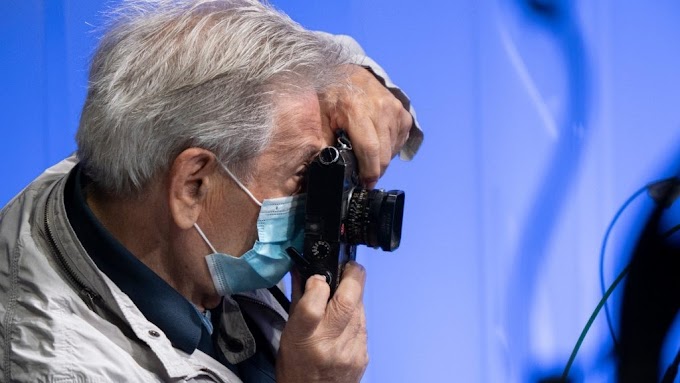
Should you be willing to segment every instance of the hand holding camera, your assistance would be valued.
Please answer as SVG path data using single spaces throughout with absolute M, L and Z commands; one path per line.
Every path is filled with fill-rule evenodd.
M 378 78 L 373 72 L 361 66 L 348 64 L 347 68 L 352 86 L 339 86 L 333 87 L 325 92 L 320 99 L 322 112 L 322 118 L 326 120 L 331 131 L 336 132 L 345 129 L 354 142 L 362 182 L 365 187 L 372 189 L 384 173 L 393 157 L 397 155 L 408 139 L 413 122 L 413 117 L 403 105 Z
M 338 138 L 336 145 L 324 148 L 312 162 L 308 169 L 303 253 L 299 254 L 292 248 L 288 248 L 288 253 L 295 262 L 304 282 L 313 275 L 323 275 L 330 287 L 331 296 L 335 293 L 345 264 L 356 259 L 356 246 L 362 244 L 387 251 L 394 251 L 400 245 L 405 193 L 399 190 L 385 191 L 381 189 L 368 190 L 359 185 L 357 161 L 348 138 L 342 133 Z
M 334 296 L 330 299 L 330 289 L 324 278 L 316 275 L 306 280 L 304 296 L 302 292 L 302 281 L 299 274 L 293 273 L 293 296 L 289 319 L 282 337 L 276 365 L 277 371 L 277 382 L 310 382 L 355 383 L 360 381 L 368 363 L 366 326 L 363 302 L 363 293 L 366 275 L 364 268 L 357 263 L 349 262 L 345 268 L 343 276 Z
M 393 252 L 400 244 L 405 195 L 403 191 L 368 190 L 359 185 L 357 161 L 348 138 L 341 133 L 336 145 L 324 148 L 309 166 L 307 176 L 305 221 L 303 255 L 291 247 L 288 252 L 298 267 L 292 274 L 293 293 L 289 321 L 282 336 L 277 362 L 277 382 L 332 382 L 343 383 L 360 381 L 368 362 L 366 328 L 363 295 L 365 283 L 365 269 L 355 262 L 356 246 L 362 244 Z

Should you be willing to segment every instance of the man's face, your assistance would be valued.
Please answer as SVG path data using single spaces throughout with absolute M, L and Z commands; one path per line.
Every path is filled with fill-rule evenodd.
M 333 135 L 329 128 L 322 125 L 322 120 L 318 97 L 315 93 L 311 91 L 305 94 L 282 98 L 278 105 L 272 142 L 255 163 L 253 180 L 247 186 L 259 200 L 293 195 L 299 193 L 302 189 L 308 165 L 320 150 L 333 142 Z
M 273 137 L 269 146 L 255 161 L 252 180 L 246 186 L 260 202 L 266 199 L 295 195 L 301 192 L 304 185 L 307 167 L 314 157 L 323 147 L 333 143 L 334 137 L 330 129 L 322 124 L 322 117 L 318 98 L 315 92 L 311 92 L 285 97 L 280 97 L 277 107 Z M 239 255 L 250 249 L 257 238 L 256 220 L 259 214 L 259 207 L 253 203 L 247 203 L 245 216 L 241 221 L 244 229 L 248 231 L 239 247 Z
M 307 170 L 307 166 L 323 147 L 333 143 L 334 137 L 327 123 L 323 123 L 318 97 L 315 92 L 280 97 L 275 113 L 274 129 L 271 142 L 261 155 L 255 159 L 251 181 L 244 184 L 258 201 L 294 195 L 301 192 Z M 213 173 L 216 177 L 206 184 L 212 185 L 203 206 L 205 214 L 201 216 L 199 224 L 212 245 L 218 251 L 238 257 L 250 250 L 257 239 L 257 220 L 261 208 L 223 172 Z M 179 267 L 182 273 L 195 273 L 200 276 L 201 291 L 208 295 L 209 299 L 202 298 L 204 307 L 215 307 L 219 302 L 219 296 L 214 295 L 214 285 L 205 259 L 207 245 L 197 245 L 196 257 L 178 257 L 184 261 Z M 196 232 L 194 244 L 204 242 Z

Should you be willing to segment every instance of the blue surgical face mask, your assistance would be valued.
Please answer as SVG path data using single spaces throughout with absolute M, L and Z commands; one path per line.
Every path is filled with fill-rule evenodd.
M 258 201 L 254 196 L 227 168 L 223 166 L 226 172 L 249 197 L 261 207 L 257 222 L 258 238 L 252 249 L 238 257 L 220 253 L 215 249 L 197 224 L 193 225 L 213 252 L 206 259 L 217 292 L 223 296 L 263 288 L 271 287 L 280 281 L 291 268 L 293 263 L 285 250 L 291 246 L 300 251 L 302 250 L 304 230 L 304 211 L 305 195 L 299 195 L 270 199 L 266 199 L 262 202 Z

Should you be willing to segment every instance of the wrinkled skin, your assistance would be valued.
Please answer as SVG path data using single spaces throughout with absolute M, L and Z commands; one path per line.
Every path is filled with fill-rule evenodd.
M 358 162 L 361 179 L 364 185 L 369 188 L 373 188 L 379 179 L 384 173 L 391 159 L 398 154 L 408 138 L 410 129 L 413 124 L 413 117 L 391 93 L 385 86 L 380 83 L 372 73 L 361 67 L 354 66 L 350 68 L 351 87 L 337 87 L 320 96 L 323 122 L 334 132 L 340 129 L 344 129 L 350 137 Z

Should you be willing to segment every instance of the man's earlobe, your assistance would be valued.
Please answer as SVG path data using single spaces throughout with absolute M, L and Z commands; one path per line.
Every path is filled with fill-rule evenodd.
M 182 229 L 188 229 L 193 226 L 205 205 L 208 192 L 211 186 L 211 177 L 217 169 L 217 160 L 212 152 L 198 148 L 189 148 L 180 153 L 174 160 L 169 169 L 167 182 L 168 188 L 168 202 L 170 213 L 175 224 Z

